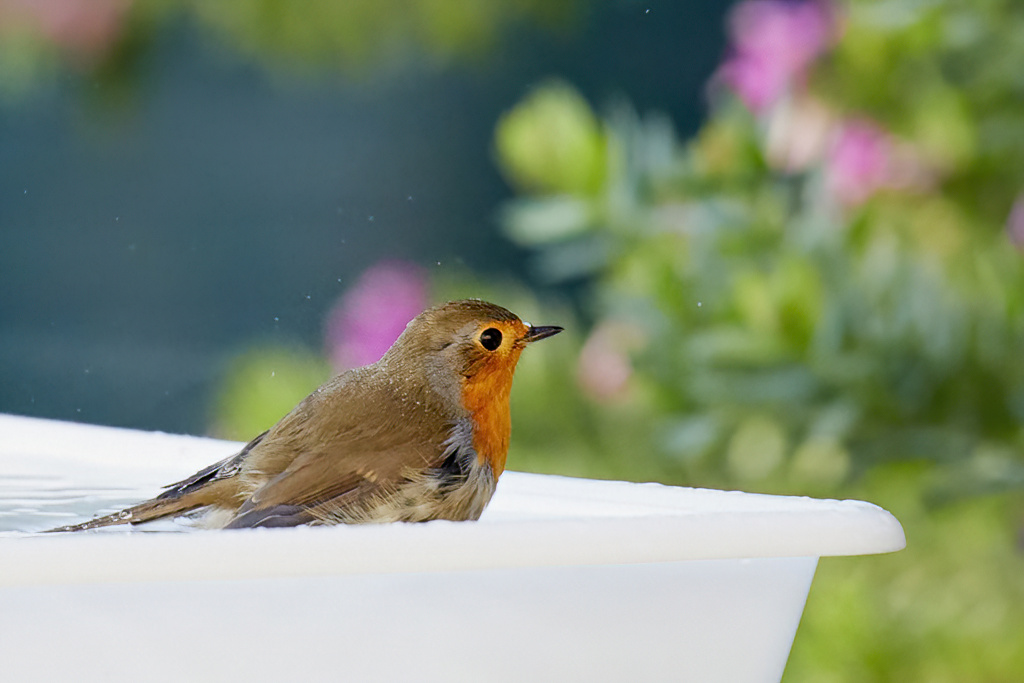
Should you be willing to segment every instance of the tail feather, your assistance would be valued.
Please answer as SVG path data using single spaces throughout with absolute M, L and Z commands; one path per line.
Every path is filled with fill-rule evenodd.
M 47 530 L 46 533 L 55 532 L 72 532 L 124 524 L 139 524 L 168 516 L 181 514 L 209 504 L 197 495 L 186 495 L 176 498 L 152 499 L 138 504 L 115 513 L 77 524 L 62 526 Z
M 195 509 L 215 504 L 222 497 L 230 500 L 237 492 L 235 488 L 239 471 L 252 449 L 258 445 L 269 432 L 264 432 L 251 441 L 238 453 L 216 463 L 179 482 L 167 486 L 165 491 L 156 497 L 115 513 L 77 524 L 63 526 L 47 530 L 47 532 L 72 532 L 124 524 L 139 524 L 168 516 L 182 514 Z

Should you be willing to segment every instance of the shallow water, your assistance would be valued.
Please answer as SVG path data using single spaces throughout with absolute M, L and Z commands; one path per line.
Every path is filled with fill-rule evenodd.
M 6 475 L 0 473 L 0 533 L 38 531 L 90 518 L 96 514 L 107 514 L 138 500 L 136 490 L 128 487 L 98 487 L 86 488 L 63 476 L 36 474 Z
M 143 496 L 131 496 L 131 489 L 117 488 L 86 489 L 69 485 L 58 478 L 0 477 L 0 537 L 10 537 L 35 535 L 58 526 L 76 523 L 117 511 L 143 500 Z M 194 528 L 193 520 L 183 519 L 149 522 L 145 526 L 119 525 L 90 530 L 77 533 L 138 533 L 187 531 Z
M 115 512 L 158 495 L 166 485 L 182 480 L 200 469 L 237 451 L 241 444 L 196 437 L 137 431 L 20 417 L 0 413 L 0 536 L 30 535 L 60 526 L 77 523 Z M 138 533 L 144 531 L 183 531 L 194 527 L 195 521 L 187 520 L 156 522 L 136 527 L 126 524 L 78 533 Z
M 115 512 L 145 499 L 145 495 L 133 495 L 135 491 L 129 488 L 83 488 L 58 477 L 0 477 L 0 537 L 35 535 L 52 528 L 76 523 Z M 109 533 L 178 532 L 194 528 L 190 519 L 148 522 L 145 526 L 119 525 L 90 530 L 77 533 Z
M 139 483 L 140 473 L 127 467 L 122 468 L 82 471 L 75 467 L 68 468 L 65 463 L 50 463 L 38 457 L 32 458 L 32 464 L 37 471 L 27 471 L 27 467 L 9 467 L 11 463 L 9 456 L 0 472 L 0 537 L 31 535 L 59 526 L 76 523 L 123 509 L 159 493 L 159 486 Z M 184 521 L 169 521 L 146 524 L 145 531 L 180 531 L 188 529 L 191 525 Z M 121 533 L 142 531 L 142 527 L 120 525 L 90 531 L 85 533 Z M 118 484 L 100 484 L 95 481 L 102 474 L 105 480 Z

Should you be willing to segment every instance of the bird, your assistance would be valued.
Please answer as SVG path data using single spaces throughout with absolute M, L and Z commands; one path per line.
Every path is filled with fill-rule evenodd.
M 209 528 L 243 528 L 478 519 L 491 498 L 506 464 L 511 428 L 509 400 L 514 371 L 524 347 L 564 331 L 561 326 L 533 326 L 501 306 L 474 298 L 435 305 L 414 318 L 379 361 L 338 374 L 307 396 L 270 429 L 252 439 L 239 452 L 170 485 L 158 496 L 115 513 L 48 531 L 71 532 L 122 524 L 136 525 L 166 517 L 202 515 L 202 525 Z

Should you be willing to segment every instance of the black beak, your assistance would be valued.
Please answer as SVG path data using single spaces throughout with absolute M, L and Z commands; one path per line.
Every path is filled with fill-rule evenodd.
M 521 340 L 522 342 L 529 343 L 553 336 L 561 332 L 564 328 L 557 326 L 529 326 L 527 333 Z

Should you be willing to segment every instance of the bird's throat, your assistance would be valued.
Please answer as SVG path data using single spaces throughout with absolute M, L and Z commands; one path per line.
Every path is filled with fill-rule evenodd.
M 489 463 L 496 479 L 504 470 L 510 438 L 511 425 L 509 403 L 514 364 L 510 367 L 484 368 L 471 378 L 467 379 L 463 387 L 463 403 L 470 415 L 473 425 L 473 446 L 481 463 Z

